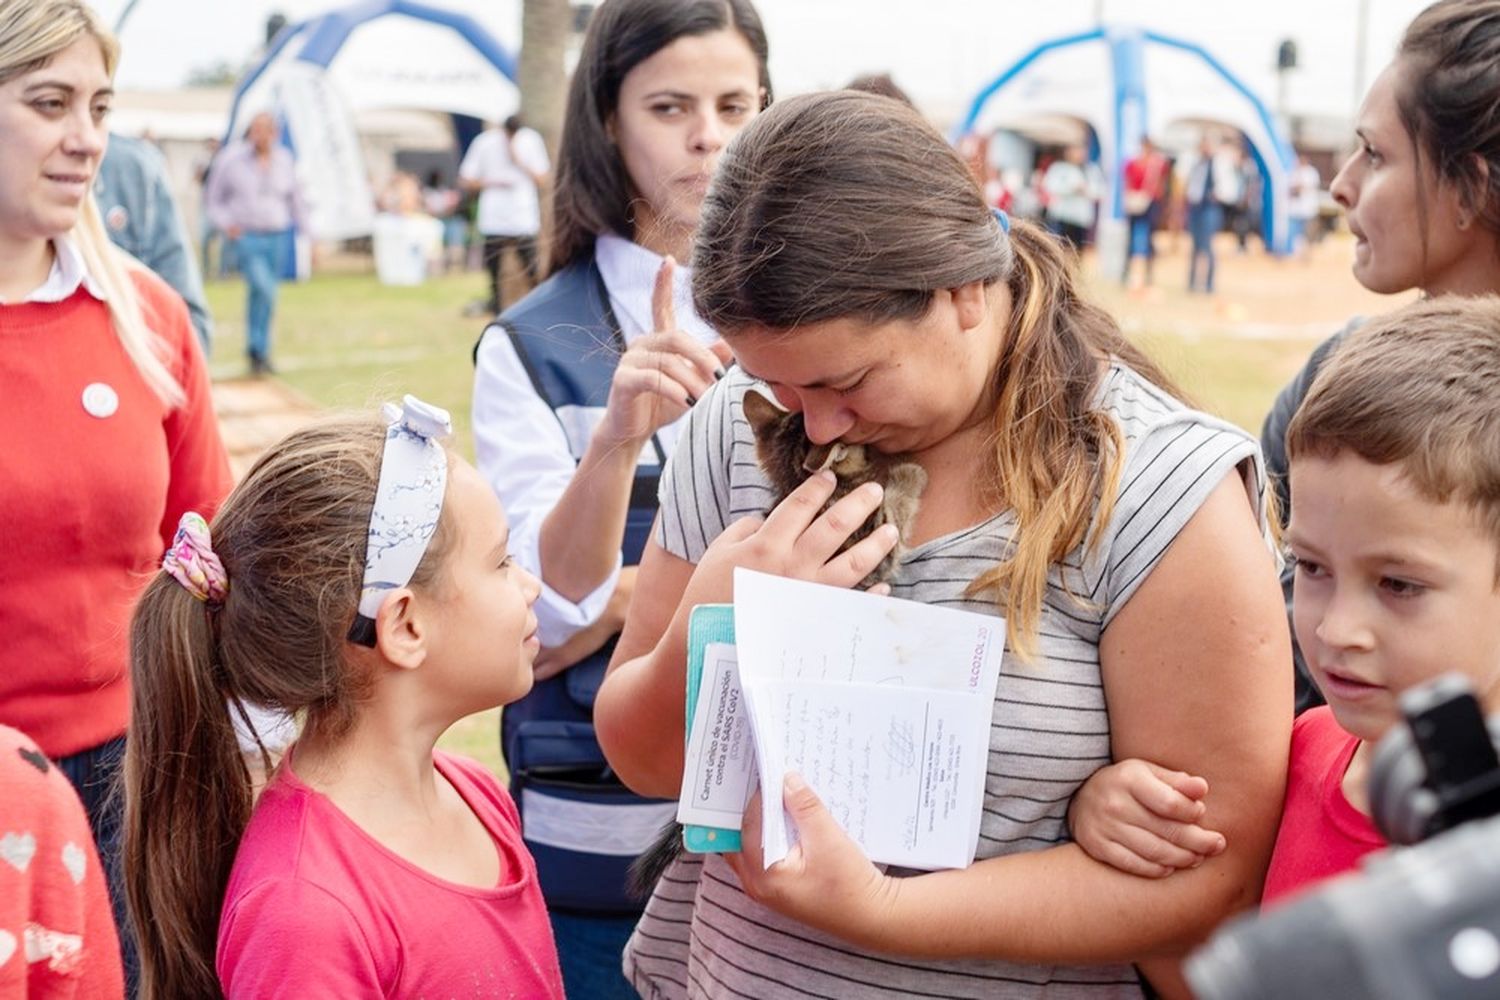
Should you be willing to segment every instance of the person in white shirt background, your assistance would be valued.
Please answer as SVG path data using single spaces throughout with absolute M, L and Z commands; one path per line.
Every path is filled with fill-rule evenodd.
M 1083 146 L 1074 144 L 1068 147 L 1062 157 L 1051 164 L 1044 175 L 1043 185 L 1049 197 L 1047 219 L 1050 229 L 1078 251 L 1088 244 L 1103 186 L 1103 180 L 1097 167 L 1089 161 Z
M 579 706 L 569 682 L 601 669 L 633 594 L 636 567 L 623 565 L 622 549 L 630 547 L 629 515 L 655 515 L 654 475 L 672 452 L 687 410 L 719 377 L 732 356 L 715 331 L 697 317 L 691 303 L 688 261 L 707 186 L 726 144 L 771 101 L 765 34 L 750 0 L 611 0 L 592 15 L 569 92 L 557 162 L 547 280 L 488 327 L 478 344 L 472 410 L 477 463 L 512 518 L 511 552 L 544 582 L 536 607 L 543 649 L 536 661 L 537 689 L 504 713 L 502 746 L 518 783 L 528 780 L 513 751 L 526 718 L 551 719 L 545 698 L 565 700 L 597 753 L 590 725 L 592 694 Z M 568 994 L 596 998 L 636 996 L 619 971 L 621 952 L 640 910 L 564 909 L 550 887 L 544 851 L 537 852 Z M 560 367 L 591 371 L 600 380 L 577 399 L 555 398 L 532 378 L 542 352 L 557 361 L 559 339 L 578 339 L 577 357 L 563 358 Z M 649 846 L 675 809 L 652 801 L 611 811 L 653 810 L 635 853 Z M 600 757 L 596 786 L 605 801 L 628 794 Z M 526 837 L 535 835 L 541 812 L 525 791 L 518 795 Z M 623 822 L 600 818 L 593 828 L 607 830 L 619 855 Z M 603 852 L 576 845 L 585 863 Z
M 490 296 L 483 309 L 491 315 L 502 311 L 501 265 L 506 248 L 513 248 L 527 277 L 529 288 L 539 281 L 538 240 L 541 224 L 539 190 L 551 168 L 544 141 L 536 131 L 526 126 L 519 114 L 513 114 L 498 128 L 486 130 L 472 142 L 460 166 L 459 179 L 465 189 L 479 194 L 476 228 L 483 241 L 483 261 L 490 278 Z
M 1288 213 L 1291 227 L 1293 253 L 1303 260 L 1307 261 L 1314 234 L 1310 231 L 1319 214 L 1321 178 L 1317 169 L 1304 154 L 1298 154 L 1298 162 L 1291 175 Z

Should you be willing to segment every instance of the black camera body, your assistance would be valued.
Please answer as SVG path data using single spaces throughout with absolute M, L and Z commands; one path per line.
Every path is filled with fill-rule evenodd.
M 1407 693 L 1400 701 L 1408 725 L 1396 728 L 1379 743 L 1371 766 L 1370 801 L 1373 819 L 1391 844 L 1412 845 L 1466 822 L 1500 814 L 1500 715 L 1487 723 L 1467 681 L 1458 675 L 1446 675 Z
M 1335 879 L 1324 888 L 1262 917 L 1248 915 L 1231 922 L 1189 959 L 1185 973 L 1199 1000 L 1334 1000 L 1339 997 L 1378 1000 L 1493 1000 L 1500 997 L 1500 732 L 1500 715 L 1487 723 L 1466 679 L 1446 676 L 1407 693 L 1400 701 L 1407 722 L 1380 741 L 1371 768 L 1371 814 L 1384 835 L 1395 845 L 1418 844 L 1372 855 L 1359 873 Z

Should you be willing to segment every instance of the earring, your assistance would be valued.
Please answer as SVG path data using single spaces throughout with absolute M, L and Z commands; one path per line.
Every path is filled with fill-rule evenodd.
M 1466 231 L 1470 225 L 1470 218 L 1466 215 L 1461 215 L 1457 221 L 1457 228 L 1461 231 Z

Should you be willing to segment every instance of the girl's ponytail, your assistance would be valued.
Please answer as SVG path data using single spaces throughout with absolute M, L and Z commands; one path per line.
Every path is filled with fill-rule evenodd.
M 124 848 L 127 898 L 138 937 L 142 968 L 141 997 L 221 997 L 214 962 L 219 913 L 235 852 L 252 808 L 252 783 L 227 709 L 224 675 L 215 651 L 213 611 L 164 573 L 149 585 L 136 610 L 131 636 L 133 674 L 132 719 L 127 744 Z

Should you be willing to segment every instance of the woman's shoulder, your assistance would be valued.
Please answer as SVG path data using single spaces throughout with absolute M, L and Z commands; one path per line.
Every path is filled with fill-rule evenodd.
M 1227 475 L 1238 475 L 1258 519 L 1264 528 L 1264 468 L 1257 439 L 1229 422 L 1193 408 L 1125 364 L 1115 361 L 1108 369 L 1098 397 L 1098 407 L 1114 417 L 1125 440 L 1123 460 L 1105 534 L 1110 541 L 1093 556 L 1110 568 L 1115 587 L 1110 605 L 1122 604 L 1151 570 L 1182 529 Z
M 162 309 L 170 306 L 174 302 L 181 303 L 181 297 L 160 277 L 135 258 L 122 250 L 116 250 L 123 258 L 124 267 L 144 308 Z
M 754 445 L 754 432 L 744 416 L 743 403 L 746 393 L 756 388 L 765 393 L 763 383 L 746 373 L 737 365 L 731 365 L 723 378 L 710 387 L 689 413 L 688 433 L 695 439 L 714 438 L 712 445 L 716 452 L 723 444 L 734 443 Z
M 1201 427 L 1232 436 L 1252 439 L 1248 432 L 1216 416 L 1195 408 L 1120 360 L 1115 359 L 1107 367 L 1096 396 L 1096 406 L 1108 413 L 1118 422 L 1126 439 L 1128 449 L 1141 439 L 1166 426 Z
M 741 406 L 745 393 L 754 387 L 767 394 L 764 383 L 749 374 L 737 364 L 731 364 L 727 369 L 724 377 L 713 386 L 705 397 L 715 396 L 723 401 L 716 405 Z

